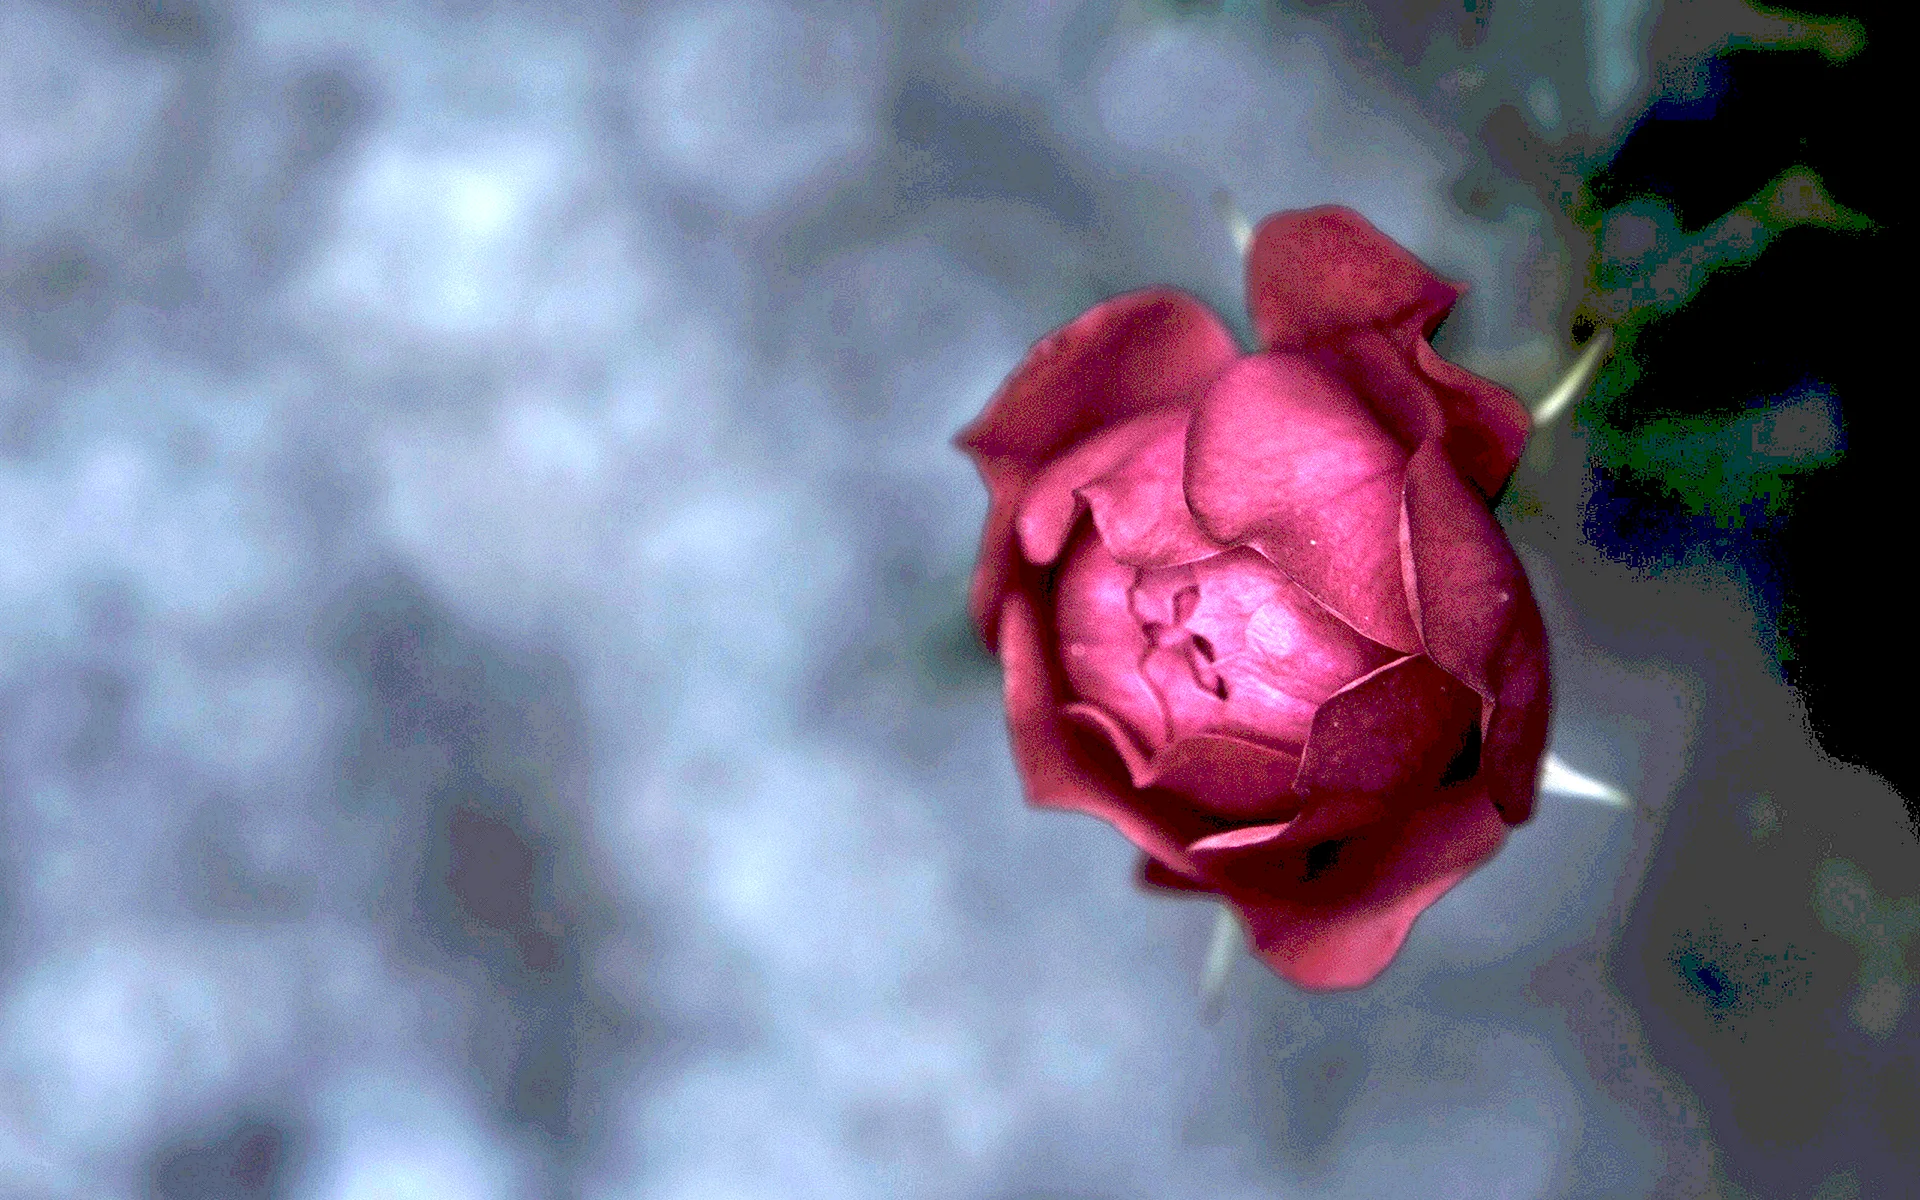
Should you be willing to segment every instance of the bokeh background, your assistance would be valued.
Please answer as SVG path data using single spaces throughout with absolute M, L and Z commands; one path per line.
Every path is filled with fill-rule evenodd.
M 1897 40 L 1856 13 L 1787 13 L 1724 0 L 1376 0 L 1372 3 L 526 3 L 0 0 L 0 1195 L 10 1200 L 661 1200 L 1903 1196 L 1920 1176 L 1920 862 L 1906 641 L 1911 376 L 1905 364 Z M 1247 332 L 1220 189 L 1247 212 L 1345 202 L 1472 291 L 1441 337 L 1443 351 L 1537 399 L 1594 335 L 1616 342 L 1588 400 L 1541 431 L 1502 506 L 1553 633 L 1559 756 L 1629 795 L 1625 807 L 1553 795 L 1499 856 L 1421 919 L 1401 960 L 1365 992 L 1307 997 L 1243 960 L 1211 1025 L 1194 995 L 1215 909 L 1134 889 L 1130 848 L 1100 823 L 1023 806 L 1004 743 L 997 678 L 960 614 L 985 495 L 949 441 L 1034 340 L 1103 296 L 1158 282 L 1190 288 Z

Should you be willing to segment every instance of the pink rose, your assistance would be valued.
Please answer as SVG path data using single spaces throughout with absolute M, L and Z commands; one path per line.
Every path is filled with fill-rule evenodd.
M 1489 508 L 1523 449 L 1530 418 L 1510 392 L 1438 357 L 1427 340 L 1460 293 L 1349 209 L 1324 208 L 1273 215 L 1260 225 L 1247 260 L 1249 307 L 1265 351 L 1243 356 L 1221 321 L 1190 295 L 1159 288 L 1106 301 L 1038 344 L 960 439 L 987 482 L 991 503 L 971 592 L 972 618 L 1003 664 L 1013 755 L 1032 804 L 1079 810 L 1110 822 L 1142 851 L 1145 883 L 1219 895 L 1238 911 L 1260 956 L 1279 974 L 1308 989 L 1356 988 L 1373 980 L 1397 954 L 1415 917 L 1501 845 L 1507 827 L 1529 817 L 1548 725 L 1549 683 L 1543 626 L 1523 571 Z

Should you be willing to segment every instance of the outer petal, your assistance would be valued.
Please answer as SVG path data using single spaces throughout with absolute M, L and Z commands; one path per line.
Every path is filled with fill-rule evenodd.
M 1275 349 L 1297 349 L 1345 330 L 1368 326 L 1425 334 L 1435 328 L 1459 295 L 1459 289 L 1433 275 L 1418 259 L 1350 209 L 1332 206 L 1276 214 L 1259 223 L 1247 260 L 1248 308 L 1263 344 Z
M 1424 337 L 1415 340 L 1413 346 L 1418 367 L 1434 385 L 1447 420 L 1447 455 L 1464 477 L 1490 498 L 1503 488 L 1524 449 L 1532 424 L 1531 415 L 1511 391 L 1440 357 Z
M 1433 274 L 1422 262 L 1349 209 L 1329 207 L 1273 215 L 1261 223 L 1247 259 L 1248 307 L 1263 343 L 1274 349 L 1299 349 L 1319 344 L 1356 357 L 1368 372 L 1387 360 L 1373 347 L 1354 342 L 1368 334 L 1385 340 L 1407 376 L 1426 386 L 1409 386 L 1407 380 L 1361 388 L 1388 426 L 1410 446 L 1435 434 L 1420 411 L 1437 400 L 1451 455 L 1463 475 L 1488 497 L 1500 491 L 1518 459 L 1531 424 L 1525 409 L 1509 391 L 1441 358 L 1427 341 L 1463 290 Z
M 1258 955 L 1275 971 L 1301 988 L 1320 990 L 1357 988 L 1372 982 L 1397 955 L 1417 917 L 1465 875 L 1492 856 L 1504 840 L 1505 827 L 1481 791 L 1461 788 L 1455 797 L 1413 810 L 1402 822 L 1361 839 L 1331 869 L 1287 898 L 1233 896 Z
M 1315 715 L 1296 786 L 1304 793 L 1324 791 L 1393 796 L 1411 787 L 1424 792 L 1436 787 L 1450 761 L 1462 750 L 1481 713 L 1481 699 L 1425 657 L 1411 656 L 1395 661 L 1353 682 L 1326 702 Z
M 1310 893 L 1318 904 L 1340 905 L 1347 892 L 1367 887 L 1372 877 L 1366 856 L 1358 851 L 1364 838 L 1397 829 L 1399 824 L 1381 798 L 1356 793 L 1315 800 L 1291 821 L 1243 827 L 1192 841 L 1186 848 L 1201 877 L 1212 882 L 1224 892 L 1241 898 L 1266 897 L 1286 901 Z
M 1407 469 L 1403 502 L 1404 548 L 1424 645 L 1429 657 L 1488 699 L 1492 699 L 1491 667 L 1526 591 L 1524 572 L 1485 502 L 1460 479 L 1438 444 L 1430 441 L 1416 452 Z
M 1239 353 L 1231 334 L 1201 302 L 1171 289 L 1151 289 L 1118 297 L 1099 305 L 1036 345 L 1003 385 L 983 414 L 955 439 L 973 457 L 989 489 L 990 506 L 968 604 L 977 627 L 990 649 L 997 644 L 997 621 L 1013 570 L 1013 521 L 1025 489 L 1044 466 L 1088 436 L 1142 414 L 1185 402 L 1193 391 L 1231 363 Z
M 1407 457 L 1345 383 L 1306 356 L 1271 354 L 1242 360 L 1206 388 L 1194 412 L 1188 434 L 1186 484 L 1188 505 L 1206 534 L 1218 542 L 1252 544 L 1316 598 L 1368 638 L 1407 654 L 1419 647 L 1404 589 L 1398 542 L 1400 498 Z
M 1154 807 L 1154 795 L 1131 788 L 1117 752 L 1098 753 L 1102 747 L 1070 725 L 1062 712 L 1059 687 L 1045 657 L 1040 625 L 1030 600 L 1016 592 L 1007 598 L 998 624 L 1002 634 L 1000 652 L 1013 757 L 1031 804 L 1079 811 L 1109 822 L 1140 849 L 1177 867 L 1192 868 L 1184 845 L 1208 831 L 1207 822 L 1171 806 Z
M 1524 820 L 1531 811 L 1539 760 L 1544 752 L 1550 708 L 1544 628 L 1523 569 L 1485 503 L 1456 475 L 1438 446 L 1430 443 L 1418 450 L 1408 468 L 1404 509 L 1406 558 L 1428 655 L 1455 677 L 1473 687 L 1484 699 L 1482 771 L 1495 806 L 1512 822 Z
M 1481 757 L 1481 773 L 1495 806 L 1509 824 L 1518 824 L 1530 818 L 1534 807 L 1540 764 L 1548 739 L 1551 707 L 1548 656 L 1543 622 L 1528 590 L 1521 593 L 1523 599 L 1511 631 L 1493 667 L 1494 703 L 1485 721 L 1486 728 Z

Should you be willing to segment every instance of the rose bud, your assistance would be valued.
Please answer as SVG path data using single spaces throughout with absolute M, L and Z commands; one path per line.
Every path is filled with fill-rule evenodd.
M 1528 413 L 1510 392 L 1438 357 L 1428 340 L 1460 293 L 1351 210 L 1324 208 L 1271 216 L 1258 227 L 1247 260 L 1248 305 L 1263 351 L 1242 356 L 1227 328 L 1195 298 L 1162 288 L 1107 300 L 1038 344 L 959 440 L 982 472 L 991 500 L 970 598 L 972 620 L 1003 666 L 1013 756 L 1030 802 L 1104 818 L 1142 850 L 1144 883 L 1220 897 L 1236 910 L 1259 957 L 1283 977 L 1312 990 L 1363 986 L 1395 957 L 1417 915 L 1502 845 L 1506 829 L 1530 816 L 1549 720 L 1548 666 L 1542 622 L 1522 569 L 1490 509 L 1526 442 Z

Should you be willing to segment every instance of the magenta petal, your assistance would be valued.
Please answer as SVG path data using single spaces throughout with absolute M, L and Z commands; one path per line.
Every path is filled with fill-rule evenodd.
M 1379 326 L 1423 334 L 1430 333 L 1456 300 L 1460 289 L 1438 278 L 1417 258 L 1351 210 L 1338 206 L 1274 214 L 1259 223 L 1247 260 L 1248 308 L 1263 344 L 1276 349 L 1296 349 L 1355 327 Z
M 1534 809 L 1540 764 L 1549 737 L 1550 705 L 1549 663 L 1543 623 L 1529 591 L 1522 591 L 1524 602 L 1520 605 L 1507 638 L 1493 665 L 1492 677 L 1495 699 L 1485 732 L 1481 761 L 1482 778 L 1496 808 L 1507 823 L 1516 825 L 1528 819 Z
M 1188 412 L 1181 410 L 1154 415 L 1136 424 L 1142 429 L 1125 456 L 1117 457 L 1098 477 L 1077 485 L 1109 552 L 1121 562 L 1141 568 L 1164 568 L 1187 564 L 1220 552 L 1224 548 L 1207 538 L 1187 508 L 1183 482 Z
M 1434 385 L 1447 422 L 1446 448 L 1449 460 L 1486 497 L 1494 497 L 1503 488 L 1519 459 L 1532 426 L 1531 416 L 1517 397 L 1507 389 L 1440 357 L 1423 337 L 1414 342 L 1417 364 Z
M 1140 670 L 1149 646 L 1133 610 L 1133 589 L 1139 572 L 1114 560 L 1091 530 L 1084 526 L 1067 552 L 1055 587 L 1055 618 L 1059 661 L 1075 697 L 1097 704 L 1120 720 L 1139 744 L 1154 750 L 1168 742 L 1167 713 Z
M 1199 590 L 1199 602 L 1184 627 L 1206 639 L 1216 657 L 1214 667 L 1226 686 L 1226 697 L 1211 715 L 1210 730 L 1299 747 L 1306 742 L 1315 710 L 1341 688 L 1396 657 L 1395 653 L 1358 634 L 1260 553 L 1243 547 L 1195 564 L 1191 569 Z
M 1466 746 L 1466 739 L 1481 714 L 1481 702 L 1473 692 L 1423 656 L 1408 656 L 1357 680 L 1327 701 L 1316 715 L 1303 756 L 1298 786 L 1304 792 L 1354 792 L 1388 796 L 1412 787 L 1426 790 L 1437 786 L 1450 761 Z
M 1048 668 L 1037 619 L 1029 599 L 1016 592 L 1007 598 L 998 625 L 1002 632 L 1000 652 L 1013 757 L 1031 804 L 1082 812 L 1110 823 L 1136 846 L 1155 857 L 1193 871 L 1184 845 L 1207 832 L 1205 821 L 1149 809 L 1146 795 L 1135 790 L 1116 768 L 1089 751 L 1086 736 L 1068 725 L 1062 713 L 1058 688 Z M 1167 815 L 1175 818 L 1172 831 L 1161 821 Z
M 1407 456 L 1345 384 L 1325 368 L 1298 354 L 1269 354 L 1242 360 L 1204 391 L 1192 418 L 1188 434 L 1186 488 L 1188 503 L 1203 531 L 1217 542 L 1251 544 L 1364 636 L 1407 654 L 1419 645 L 1404 592 L 1398 539 L 1400 500 Z
M 1475 790 L 1449 801 L 1412 811 L 1386 841 L 1367 848 L 1373 874 L 1365 887 L 1331 903 L 1327 896 L 1304 890 L 1299 898 L 1235 897 L 1257 954 L 1278 974 L 1304 989 L 1323 990 L 1358 988 L 1372 982 L 1398 954 L 1416 918 L 1462 878 L 1493 855 L 1504 841 L 1505 827 L 1484 795 Z
M 1314 358 L 1345 379 L 1355 394 L 1362 399 L 1385 429 L 1409 452 L 1430 438 L 1441 437 L 1447 430 L 1447 416 L 1430 380 L 1416 369 L 1413 358 L 1401 345 L 1378 330 L 1368 327 L 1348 331 L 1315 347 Z
M 1153 765 L 1124 723 L 1096 704 L 1080 701 L 1062 705 L 1060 712 L 1064 719 L 1103 738 L 1123 762 L 1133 788 L 1138 791 L 1153 786 Z
M 1228 831 L 1191 841 L 1186 848 L 1201 876 L 1230 894 L 1297 899 L 1310 893 L 1318 904 L 1343 904 L 1347 895 L 1369 887 L 1377 871 L 1367 838 L 1378 844 L 1381 832 L 1398 829 L 1397 819 L 1380 797 L 1350 794 L 1316 799 L 1290 821 L 1266 823 Z
M 1494 699 L 1490 668 L 1516 612 L 1533 605 L 1524 572 L 1484 500 L 1460 478 L 1438 444 L 1429 442 L 1416 451 L 1407 469 L 1403 511 L 1405 547 L 1425 651 L 1434 661 L 1488 699 Z
M 1028 562 L 1047 566 L 1060 555 L 1085 504 L 1075 490 L 1105 475 L 1138 454 L 1143 442 L 1171 437 L 1183 444 L 1187 418 L 1186 409 L 1176 409 L 1133 419 L 1092 436 L 1043 468 L 1028 486 L 1020 502 L 1016 522 L 1020 547 Z M 1179 501 L 1180 513 L 1185 514 L 1184 500 Z
M 1150 785 L 1178 793 L 1213 815 L 1232 820 L 1274 820 L 1293 816 L 1299 804 L 1291 789 L 1300 763 L 1297 755 L 1231 736 L 1199 735 L 1170 745 L 1151 762 Z
M 972 455 L 989 489 L 990 506 L 968 604 L 977 628 L 990 648 L 997 644 L 996 622 L 1012 575 L 1015 514 L 1027 486 L 1043 467 L 1089 436 L 1143 414 L 1187 402 L 1193 392 L 1239 356 L 1232 334 L 1195 298 L 1171 289 L 1151 289 L 1120 296 L 1097 306 L 1037 344 L 1004 383 L 983 414 L 957 436 L 956 442 Z
M 1183 874 L 1147 854 L 1140 857 L 1138 874 L 1140 883 L 1149 888 L 1192 894 L 1220 895 L 1219 887 L 1199 878 Z

